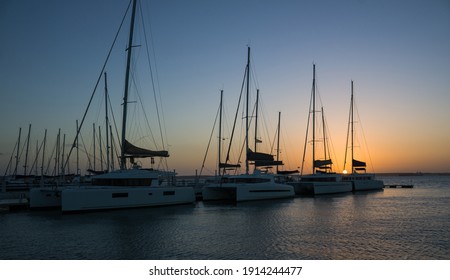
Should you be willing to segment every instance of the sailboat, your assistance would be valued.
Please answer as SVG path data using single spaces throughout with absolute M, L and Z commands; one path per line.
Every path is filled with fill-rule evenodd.
M 259 200 L 293 197 L 295 195 L 293 187 L 283 183 L 286 177 L 274 174 L 264 173 L 254 167 L 254 172 L 250 174 L 249 169 L 250 162 L 252 162 L 257 166 L 258 162 L 267 161 L 275 161 L 272 155 L 249 150 L 249 104 L 250 66 L 250 47 L 248 47 L 248 56 L 246 70 L 246 121 L 245 128 L 246 132 L 245 141 L 245 149 L 246 153 L 245 166 L 245 174 L 233 175 L 220 175 L 214 180 L 212 180 L 203 187 L 203 201 L 224 200 L 235 202 Z M 227 164 L 221 165 L 226 168 Z M 219 168 L 221 167 L 219 161 Z
M 136 0 L 133 0 L 130 29 L 127 52 L 127 62 L 125 78 L 125 87 L 123 107 L 122 124 L 121 146 L 120 169 L 96 176 L 92 176 L 92 185 L 65 189 L 61 191 L 62 209 L 63 212 L 76 212 L 141 207 L 170 205 L 194 203 L 195 199 L 194 189 L 192 187 L 176 186 L 175 172 L 156 170 L 158 169 L 147 169 L 140 167 L 133 159 L 138 158 L 170 157 L 168 151 L 154 151 L 138 147 L 126 140 L 128 92 L 130 77 L 131 54 L 133 46 L 134 21 L 136 12 Z M 127 168 L 127 158 L 131 163 L 133 168 Z
M 327 158 L 326 154 L 325 135 L 324 138 L 324 159 L 316 159 L 316 141 L 317 143 L 316 134 L 316 89 L 315 68 L 315 64 L 313 64 L 313 78 L 311 98 L 312 104 L 310 110 L 310 115 L 312 112 L 312 173 L 307 175 L 301 174 L 299 181 L 288 183 L 295 187 L 294 188 L 296 194 L 303 195 L 310 195 L 329 194 L 351 192 L 352 190 L 352 184 L 349 182 L 342 181 L 342 176 L 331 171 L 332 164 L 333 164 L 331 159 Z M 304 151 L 306 151 L 306 146 L 308 142 L 308 134 L 305 140 L 305 147 Z M 323 116 L 323 107 L 322 109 L 322 118 Z M 309 125 L 309 116 L 308 118 L 308 127 Z
M 343 175 L 343 181 L 350 182 L 352 183 L 352 191 L 377 190 L 382 190 L 384 187 L 384 182 L 380 180 L 375 180 L 375 174 L 370 173 L 366 173 L 366 162 L 361 161 L 355 159 L 354 154 L 354 136 L 355 132 L 354 125 L 354 102 L 353 81 L 351 81 L 351 99 L 350 106 L 348 127 L 347 138 L 347 144 L 350 137 L 351 157 L 351 172 Z M 347 154 L 348 148 L 346 148 L 344 164 L 344 170 L 347 162 Z

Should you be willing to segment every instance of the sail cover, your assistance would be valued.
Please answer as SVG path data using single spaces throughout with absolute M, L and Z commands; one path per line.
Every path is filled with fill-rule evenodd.
M 255 160 L 254 163 L 256 167 L 271 166 L 284 165 L 282 161 L 270 160 L 272 161 L 259 160 Z
M 331 165 L 332 163 L 331 159 L 327 159 L 329 160 L 315 160 L 314 163 L 314 167 L 321 168 L 319 167 L 324 167 L 326 165 Z
M 274 156 L 266 153 L 254 152 L 250 149 L 248 149 L 247 156 L 247 160 L 250 161 L 274 161 Z
M 354 167 L 366 167 L 366 163 L 364 162 L 353 159 L 352 163 Z
M 240 164 L 234 164 L 224 163 L 220 163 L 219 166 L 221 168 L 239 168 L 241 167 Z
M 156 151 L 148 150 L 143 148 L 137 147 L 125 140 L 125 149 L 124 153 L 126 157 L 136 157 L 140 158 L 151 157 L 169 157 L 169 155 L 168 151 L 163 151 L 165 150 L 160 151 Z

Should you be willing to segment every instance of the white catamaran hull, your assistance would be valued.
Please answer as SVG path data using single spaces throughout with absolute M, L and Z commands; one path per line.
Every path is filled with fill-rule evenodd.
M 62 212 L 74 212 L 91 211 L 115 209 L 160 206 L 195 203 L 195 195 L 192 187 L 164 187 L 92 187 L 73 189 L 67 189 L 62 191 Z
M 61 189 L 56 189 L 53 187 L 41 187 L 39 188 L 34 188 L 30 189 L 29 194 L 29 205 L 30 209 L 56 208 L 61 208 Z
M 380 180 L 366 180 L 362 181 L 354 180 L 356 181 L 352 181 L 353 187 L 353 191 L 359 191 L 378 190 L 382 190 L 384 187 L 384 182 Z
M 205 186 L 203 190 L 203 201 L 221 200 L 225 200 L 238 202 L 243 201 L 262 200 L 294 197 L 295 194 L 292 186 L 280 184 L 266 183 L 268 184 L 229 184 L 215 185 Z
M 294 185 L 295 193 L 299 195 L 311 195 L 332 194 L 350 192 L 352 192 L 352 184 L 349 182 L 297 182 L 292 184 L 293 187 Z

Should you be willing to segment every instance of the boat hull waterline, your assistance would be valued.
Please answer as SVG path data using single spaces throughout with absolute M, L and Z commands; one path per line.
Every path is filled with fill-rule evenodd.
M 69 189 L 61 191 L 62 208 L 62 212 L 66 213 L 71 212 L 95 211 L 102 210 L 145 207 L 165 206 L 195 203 L 195 195 L 192 187 L 137 187 L 133 188 L 127 187 L 116 187 L 105 186 L 105 187 Z

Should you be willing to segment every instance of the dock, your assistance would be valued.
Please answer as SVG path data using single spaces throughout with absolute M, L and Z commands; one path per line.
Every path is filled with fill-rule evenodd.
M 392 184 L 388 185 L 384 185 L 385 188 L 413 188 L 413 185 L 409 184 L 405 185 L 401 184 Z

